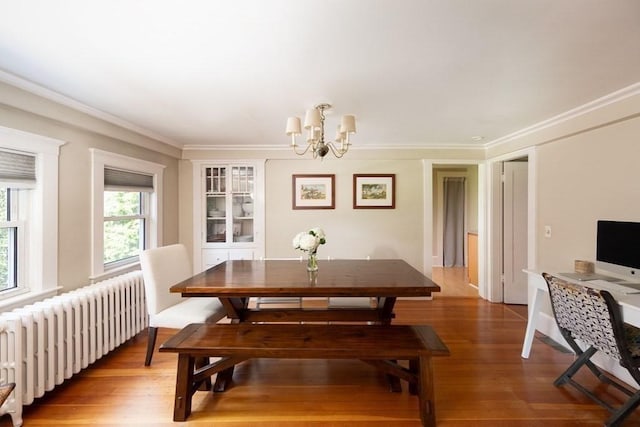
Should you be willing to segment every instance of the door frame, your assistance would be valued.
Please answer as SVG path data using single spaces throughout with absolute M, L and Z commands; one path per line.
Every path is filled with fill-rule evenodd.
M 489 159 L 487 163 L 486 178 L 488 192 L 487 197 L 487 219 L 486 223 L 488 239 L 484 242 L 479 241 L 479 249 L 482 243 L 487 255 L 486 270 L 487 292 L 487 299 L 492 302 L 503 302 L 502 268 L 503 240 L 502 224 L 503 220 L 502 203 L 502 167 L 504 162 L 526 157 L 528 162 L 527 227 L 527 269 L 535 269 L 537 258 L 535 233 L 537 216 L 536 215 L 537 209 L 536 186 L 537 179 L 536 146 Z
M 478 242 L 479 248 L 486 240 L 485 234 L 486 230 L 486 197 L 487 191 L 486 186 L 488 182 L 485 178 L 487 174 L 486 169 L 486 161 L 482 160 L 471 160 L 453 159 L 443 160 L 423 159 L 423 213 L 423 271 L 426 276 L 431 277 L 433 264 L 434 223 L 433 174 L 434 168 L 450 165 L 477 165 L 478 169 Z M 487 299 L 486 281 L 483 276 L 485 270 L 484 265 L 486 261 L 486 256 L 484 252 L 479 249 L 478 259 L 479 279 L 478 288 L 480 297 Z

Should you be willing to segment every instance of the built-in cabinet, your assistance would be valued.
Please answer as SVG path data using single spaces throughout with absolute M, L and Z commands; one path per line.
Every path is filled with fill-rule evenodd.
M 215 162 L 194 160 L 194 271 L 200 271 L 227 260 L 254 259 L 264 257 L 264 162 L 246 161 Z

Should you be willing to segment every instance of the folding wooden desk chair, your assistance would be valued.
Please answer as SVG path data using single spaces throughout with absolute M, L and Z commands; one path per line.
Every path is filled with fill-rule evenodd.
M 594 289 L 584 285 L 572 283 L 547 274 L 543 273 L 549 289 L 554 316 L 561 333 L 578 357 L 565 372 L 555 380 L 554 386 L 568 384 L 574 387 L 611 412 L 612 414 L 604 424 L 611 427 L 620 426 L 623 421 L 640 403 L 640 391 L 635 391 L 609 377 L 589 360 L 598 350 L 618 361 L 630 374 L 635 381 L 640 383 L 640 329 L 630 325 L 623 323 L 620 307 L 611 294 L 607 291 Z M 582 366 L 586 366 L 599 380 L 620 390 L 630 397 L 620 408 L 614 408 L 572 378 Z M 575 340 L 579 340 L 588 346 L 587 350 L 582 350 Z
M 14 389 L 16 385 L 15 383 L 10 383 L 6 384 L 0 385 L 0 405 L 1 407 Z

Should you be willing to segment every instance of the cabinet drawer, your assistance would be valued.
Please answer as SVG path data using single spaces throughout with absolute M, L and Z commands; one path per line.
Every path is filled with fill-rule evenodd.
M 203 264 L 206 269 L 221 263 L 229 259 L 228 256 L 228 250 L 203 249 L 202 254 Z
M 254 258 L 254 250 L 252 249 L 229 249 L 229 258 L 227 259 L 234 260 L 253 260 Z

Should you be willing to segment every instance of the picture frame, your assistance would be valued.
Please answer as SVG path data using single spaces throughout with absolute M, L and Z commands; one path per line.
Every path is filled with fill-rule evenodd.
M 395 174 L 353 174 L 353 209 L 395 209 Z
M 292 177 L 292 208 L 296 210 L 299 209 L 335 209 L 335 174 L 294 174 Z

